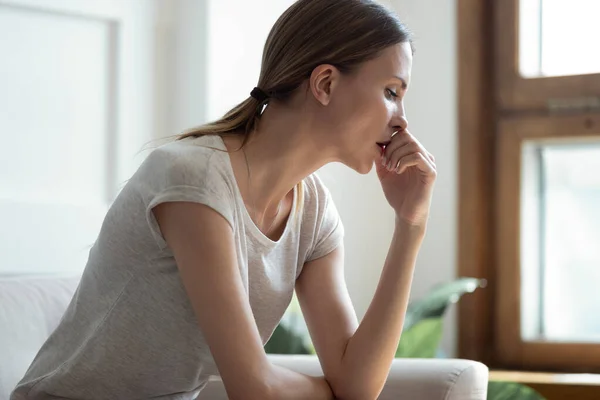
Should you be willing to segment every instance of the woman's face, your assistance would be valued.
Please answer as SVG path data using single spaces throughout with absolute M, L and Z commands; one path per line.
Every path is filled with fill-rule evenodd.
M 371 170 L 374 161 L 378 163 L 381 152 L 381 144 L 389 141 L 393 133 L 407 128 L 407 121 L 405 117 L 403 101 L 409 84 L 412 64 L 412 50 L 409 43 L 402 43 L 388 48 L 377 58 L 362 64 L 353 74 L 337 74 L 332 78 L 329 102 L 325 119 L 328 132 L 324 134 L 335 154 L 336 159 L 359 172 L 365 174 Z

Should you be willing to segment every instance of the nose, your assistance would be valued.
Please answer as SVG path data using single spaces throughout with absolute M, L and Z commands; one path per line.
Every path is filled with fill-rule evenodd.
M 403 131 L 407 129 L 408 123 L 405 113 L 405 111 L 403 103 L 398 107 L 398 108 L 396 113 L 395 113 L 391 122 L 392 122 L 392 126 L 395 132 L 396 131 Z

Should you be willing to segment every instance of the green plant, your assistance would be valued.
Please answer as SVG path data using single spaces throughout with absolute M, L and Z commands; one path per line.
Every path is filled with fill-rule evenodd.
M 265 352 L 272 354 L 311 354 L 313 353 L 310 348 L 306 345 L 304 337 L 296 332 L 290 327 L 280 323 L 276 328 L 268 342 L 265 346 Z
M 490 381 L 488 385 L 488 391 L 487 398 L 495 400 L 545 400 L 539 393 L 527 386 L 518 383 L 498 381 Z
M 294 293 L 292 300 L 284 316 L 274 331 L 266 345 L 264 346 L 266 353 L 275 354 L 314 354 L 315 350 L 310 339 L 309 333 L 303 318 L 296 294 Z
M 485 281 L 473 278 L 461 278 L 454 281 L 436 286 L 424 298 L 411 302 L 408 306 L 401 338 L 396 353 L 396 358 L 434 358 L 438 351 L 443 332 L 443 316 L 450 305 L 456 303 L 464 294 L 473 292 L 478 288 L 487 286 Z M 295 296 L 291 306 L 265 347 L 266 353 L 293 354 L 315 354 Z M 513 382 L 506 382 L 490 381 L 488 387 L 488 400 L 545 400 L 542 396 L 529 387 Z

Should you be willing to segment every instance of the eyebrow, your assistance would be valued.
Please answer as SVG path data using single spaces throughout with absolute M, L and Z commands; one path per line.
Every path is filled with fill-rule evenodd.
M 402 83 L 402 89 L 405 90 L 406 90 L 408 86 L 405 80 L 402 78 L 398 76 L 395 76 L 393 77 L 401 81 Z

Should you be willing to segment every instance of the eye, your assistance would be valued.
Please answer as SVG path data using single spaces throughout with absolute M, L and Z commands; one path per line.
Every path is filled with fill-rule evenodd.
M 395 92 L 390 89 L 386 89 L 386 93 L 392 98 L 394 99 L 399 97 L 398 96 Z

